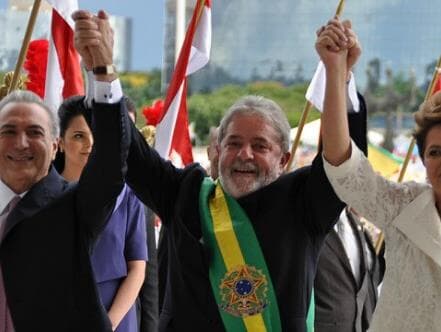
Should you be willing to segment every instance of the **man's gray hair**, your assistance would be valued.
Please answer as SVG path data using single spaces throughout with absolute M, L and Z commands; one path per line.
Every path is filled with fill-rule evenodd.
M 271 125 L 279 135 L 280 145 L 281 148 L 284 153 L 289 151 L 289 142 L 290 126 L 286 116 L 279 105 L 272 100 L 259 96 L 245 96 L 236 101 L 229 109 L 221 121 L 219 128 L 218 143 L 220 144 L 224 137 L 225 137 L 227 128 L 235 115 L 238 114 L 255 115 L 261 117 Z
M 5 106 L 11 103 L 21 103 L 36 104 L 43 108 L 47 113 L 49 117 L 50 121 L 50 126 L 51 134 L 54 139 L 57 139 L 59 135 L 59 129 L 58 120 L 56 116 L 54 111 L 46 104 L 43 101 L 39 96 L 34 93 L 30 91 L 22 90 L 15 90 L 0 101 L 0 113 Z

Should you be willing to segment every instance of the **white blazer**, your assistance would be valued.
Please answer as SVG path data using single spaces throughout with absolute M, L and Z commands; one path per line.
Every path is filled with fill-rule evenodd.
M 350 159 L 337 167 L 332 166 L 324 159 L 325 171 L 334 189 L 341 200 L 354 209 L 361 215 L 381 228 L 385 234 L 386 252 L 386 271 L 380 296 L 369 331 L 374 332 L 418 332 L 441 331 L 441 220 L 436 208 L 432 189 L 430 185 L 411 182 L 399 184 L 385 179 L 375 173 L 361 151 L 352 142 L 352 154 Z

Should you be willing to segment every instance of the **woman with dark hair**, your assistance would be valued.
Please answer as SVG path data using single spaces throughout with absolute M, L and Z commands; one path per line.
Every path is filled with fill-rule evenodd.
M 91 261 L 94 272 L 98 290 L 103 304 L 106 309 L 114 331 L 123 332 L 138 332 L 138 324 L 134 304 L 144 280 L 147 255 L 144 206 L 135 196 L 127 184 L 118 197 L 113 212 L 101 234 L 94 245 L 91 255 Z M 84 104 L 84 97 L 73 97 L 66 100 L 60 107 L 58 113 L 60 124 L 59 153 L 55 162 L 55 166 L 60 174 L 68 181 L 77 181 L 92 151 L 93 143 L 93 137 L 86 120 L 88 112 Z
M 385 235 L 386 247 L 386 270 L 380 298 L 376 308 L 369 331 L 373 332 L 430 331 L 440 331 L 441 323 L 441 126 L 441 92 L 436 93 L 423 103 L 415 116 L 417 128 L 415 134 L 420 154 L 426 169 L 428 183 L 418 183 L 414 182 L 396 183 L 383 178 L 374 171 L 366 158 L 350 139 L 347 122 L 346 99 L 347 64 L 355 61 L 360 54 L 360 48 L 356 37 L 353 33 L 349 22 L 340 22 L 336 17 L 320 33 L 316 43 L 316 48 L 326 69 L 326 89 L 322 125 L 324 166 L 327 176 L 339 198 L 352 208 L 382 229 Z

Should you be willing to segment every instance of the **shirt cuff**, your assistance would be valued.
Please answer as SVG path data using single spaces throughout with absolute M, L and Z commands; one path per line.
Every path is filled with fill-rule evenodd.
M 94 95 L 95 85 L 95 79 L 94 75 L 92 71 L 86 71 L 87 80 L 86 81 L 86 97 L 84 103 L 85 101 L 86 108 L 91 108 Z
M 105 103 L 112 104 L 117 103 L 121 100 L 123 96 L 121 84 L 119 78 L 111 82 L 94 81 L 94 98 L 95 102 L 100 103 Z
M 351 143 L 351 154 L 350 158 L 345 161 L 341 164 L 337 166 L 331 165 L 324 157 L 322 152 L 323 166 L 326 174 L 330 174 L 334 178 L 341 178 L 354 173 L 354 169 L 356 169 L 362 157 L 362 153 L 357 146 L 352 140 Z
M 356 113 L 360 111 L 360 106 L 359 97 L 358 99 L 356 84 L 354 75 L 351 71 L 350 76 L 350 78 L 348 84 L 348 94 L 351 105 L 348 105 L 349 107 L 352 106 L 351 108 L 353 112 L 357 112 Z

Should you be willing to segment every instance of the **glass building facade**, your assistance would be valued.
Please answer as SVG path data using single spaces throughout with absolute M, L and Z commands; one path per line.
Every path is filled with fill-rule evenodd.
M 309 80 L 312 76 L 318 61 L 314 48 L 315 34 L 316 29 L 334 15 L 338 1 L 320 0 L 279 0 L 275 1 L 259 0 L 248 1 L 242 0 L 212 0 L 213 31 L 212 42 L 212 52 L 209 66 L 194 75 L 191 82 L 193 91 L 202 90 L 209 90 L 227 83 L 266 79 L 292 83 Z M 389 67 L 395 73 L 401 72 L 406 76 L 412 71 L 416 77 L 418 83 L 422 84 L 431 75 L 432 67 L 426 75 L 426 67 L 438 59 L 441 54 L 441 7 L 435 5 L 432 0 L 367 0 L 355 1 L 347 0 L 343 17 L 351 19 L 363 47 L 363 53 L 355 71 L 359 85 L 364 86 L 367 80 L 366 69 L 369 62 L 374 59 L 380 60 L 382 71 Z M 165 80 L 169 78 L 174 50 L 170 44 L 175 31 L 166 28 L 165 38 L 164 65 Z M 167 1 L 167 27 L 173 26 L 173 1 Z

